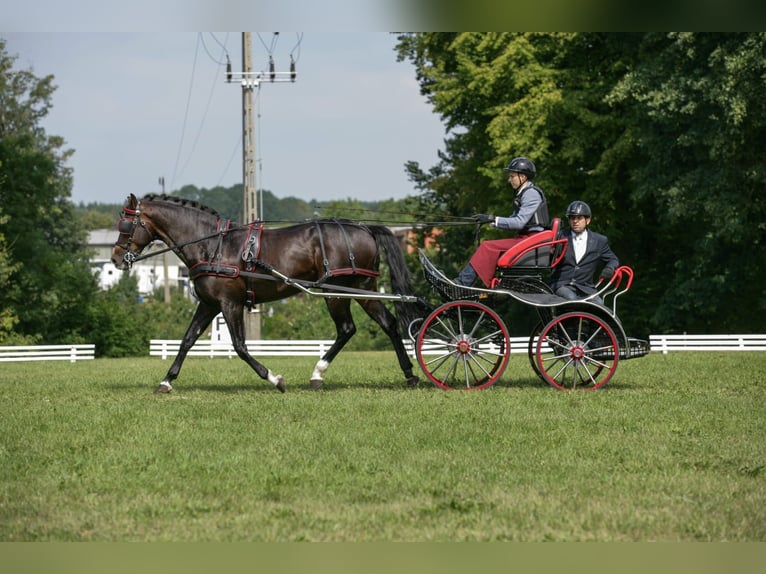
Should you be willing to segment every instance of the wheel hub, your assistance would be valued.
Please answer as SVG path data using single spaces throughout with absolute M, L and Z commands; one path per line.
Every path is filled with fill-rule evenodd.
M 462 354 L 466 354 L 470 353 L 471 349 L 471 346 L 469 342 L 465 340 L 462 340 L 457 343 L 456 348 L 458 353 Z
M 578 361 L 582 360 L 586 356 L 585 349 L 581 346 L 577 345 L 572 347 L 570 351 L 570 356 L 573 360 Z

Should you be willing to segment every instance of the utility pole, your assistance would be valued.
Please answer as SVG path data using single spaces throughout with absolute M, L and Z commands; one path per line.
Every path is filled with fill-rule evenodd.
M 268 72 L 253 72 L 252 65 L 252 36 L 250 32 L 242 32 L 242 56 L 243 62 L 241 75 L 232 72 L 230 63 L 227 64 L 227 82 L 237 79 L 241 80 L 242 92 L 243 120 L 242 124 L 243 140 L 243 215 L 246 224 L 262 217 L 259 213 L 256 180 L 255 137 L 255 116 L 253 102 L 253 90 L 260 87 L 262 82 L 276 83 L 294 82 L 296 78 L 295 64 L 291 56 L 290 72 L 276 72 L 273 61 L 270 57 Z M 246 312 L 244 317 L 245 327 L 245 335 L 247 340 L 261 340 L 260 307 L 256 304 L 250 312 Z
M 255 145 L 254 132 L 253 89 L 257 86 L 246 80 L 252 76 L 252 63 L 251 59 L 252 47 L 251 32 L 242 32 L 242 50 L 243 72 L 242 93 L 243 119 L 242 129 L 243 137 L 243 213 L 245 224 L 259 219 L 258 205 L 256 197 Z M 244 314 L 245 332 L 246 340 L 261 340 L 260 305 L 253 305 L 252 309 Z

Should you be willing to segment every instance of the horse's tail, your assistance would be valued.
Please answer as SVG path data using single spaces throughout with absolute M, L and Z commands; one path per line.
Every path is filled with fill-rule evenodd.
M 379 250 L 382 250 L 385 254 L 390 273 L 392 288 L 394 294 L 411 296 L 415 295 L 412 284 L 412 278 L 406 263 L 402 249 L 397 239 L 387 227 L 380 225 L 370 225 L 368 227 L 375 240 Z M 411 322 L 416 319 L 424 317 L 426 305 L 420 300 L 414 303 L 394 302 L 394 306 L 403 336 L 408 336 L 408 329 Z

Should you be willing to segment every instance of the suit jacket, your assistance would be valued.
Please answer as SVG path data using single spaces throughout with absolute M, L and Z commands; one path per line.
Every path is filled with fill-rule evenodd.
M 567 250 L 563 259 L 554 269 L 551 276 L 551 286 L 554 291 L 562 286 L 568 286 L 588 295 L 597 292 L 594 283 L 594 278 L 600 263 L 615 270 L 619 265 L 619 260 L 609 246 L 607 237 L 588 229 L 588 236 L 585 253 L 578 264 L 575 260 L 572 229 L 570 229 L 565 232 L 568 236 Z

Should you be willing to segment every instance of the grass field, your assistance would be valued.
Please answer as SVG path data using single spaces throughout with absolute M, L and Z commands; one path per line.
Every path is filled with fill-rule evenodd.
M 766 353 L 657 353 L 620 364 L 616 375 L 603 391 L 567 393 L 550 389 L 534 376 L 524 355 L 513 355 L 507 373 L 493 389 L 471 393 L 442 391 L 423 381 L 419 390 L 406 390 L 393 353 L 342 353 L 327 373 L 322 391 L 308 390 L 313 358 L 265 358 L 266 365 L 286 376 L 288 391 L 284 396 L 259 379 L 238 359 L 188 359 L 171 395 L 152 394 L 170 364 L 157 359 L 101 359 L 76 363 L 13 363 L 0 366 L 0 541 L 766 541 Z

